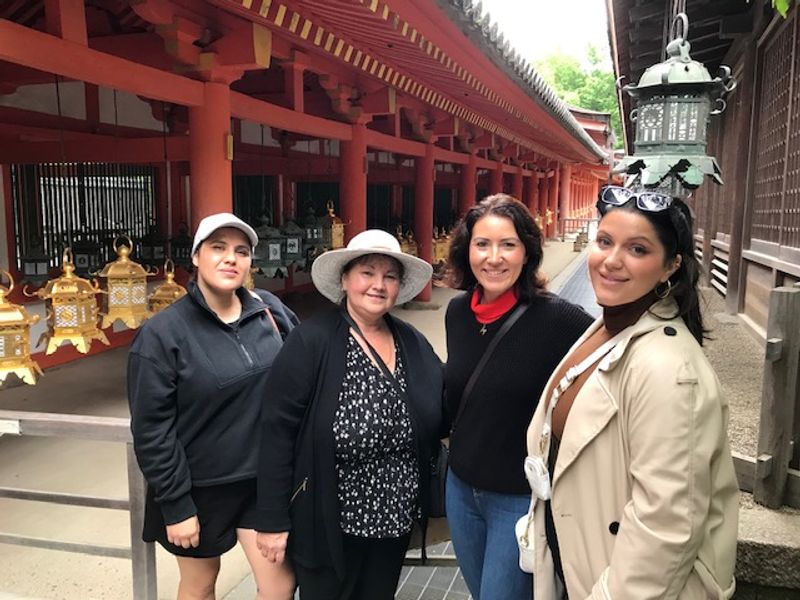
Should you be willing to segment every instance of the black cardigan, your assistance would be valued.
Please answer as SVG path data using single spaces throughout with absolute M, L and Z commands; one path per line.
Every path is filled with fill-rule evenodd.
M 337 308 L 321 314 L 301 324 L 291 333 L 273 366 L 267 384 L 270 393 L 265 396 L 262 412 L 262 438 L 258 477 L 259 531 L 278 532 L 291 530 L 288 550 L 293 560 L 307 567 L 332 566 L 342 575 L 344 571 L 334 447 L 333 422 L 345 373 L 346 346 L 349 327 Z M 416 441 L 420 484 L 420 505 L 426 510 L 430 484 L 430 467 L 443 427 L 443 376 L 441 363 L 426 339 L 408 323 L 388 315 L 387 319 L 400 348 L 407 374 L 409 409 Z
M 530 489 L 524 475 L 523 464 L 526 454 L 526 431 L 543 389 L 552 373 L 568 350 L 594 320 L 580 308 L 548 292 L 534 298 L 526 311 L 501 340 L 479 377 L 450 439 L 450 467 L 457 476 L 471 486 L 488 491 L 507 494 L 530 494 Z M 480 335 L 481 327 L 470 307 L 471 290 L 452 299 L 446 312 L 446 328 L 448 359 L 445 371 L 447 406 L 452 419 L 457 413 L 465 385 L 490 341 L 508 317 L 511 311 L 489 326 L 486 334 Z

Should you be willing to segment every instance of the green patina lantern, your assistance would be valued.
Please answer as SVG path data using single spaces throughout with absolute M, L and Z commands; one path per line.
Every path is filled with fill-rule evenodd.
M 659 189 L 674 195 L 682 195 L 681 188 L 689 190 L 699 187 L 707 174 L 716 182 L 722 184 L 720 167 L 714 158 L 706 155 L 707 127 L 711 116 L 719 114 L 727 108 L 724 96 L 737 86 L 729 67 L 721 66 L 717 77 L 712 78 L 704 65 L 690 58 L 690 45 L 686 38 L 688 30 L 688 18 L 683 12 L 674 17 L 672 32 L 675 37 L 666 45 L 667 60 L 650 67 L 644 72 L 638 84 L 631 84 L 623 88 L 637 103 L 629 118 L 635 123 L 634 154 L 624 158 L 613 170 L 631 175 L 630 185 Z
M 289 266 L 293 264 L 299 267 L 304 266 L 304 253 L 303 244 L 305 231 L 293 221 L 289 221 L 283 228 L 281 232 L 285 239 L 283 250 L 283 254 L 284 266 Z
M 271 226 L 269 217 L 265 215 L 261 220 L 261 225 L 255 228 L 259 241 L 256 252 L 256 254 L 253 258 L 253 266 L 258 268 L 261 273 L 268 277 L 282 277 L 284 273 L 281 269 L 284 267 L 284 259 L 286 243 L 286 239 L 279 229 Z

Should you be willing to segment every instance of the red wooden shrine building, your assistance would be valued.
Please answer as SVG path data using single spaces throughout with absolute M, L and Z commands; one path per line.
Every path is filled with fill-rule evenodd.
M 609 176 L 608 116 L 566 107 L 469 0 L 0 0 L 0 201 L 4 207 L 0 264 L 19 279 L 24 257 L 37 253 L 47 255 L 51 274 L 58 274 L 61 247 L 85 244 L 104 245 L 120 231 L 139 241 L 157 238 L 179 242 L 205 214 L 232 210 L 256 226 L 299 224 L 311 213 L 322 218 L 329 202 L 345 224 L 345 240 L 368 226 L 414 233 L 421 257 L 432 261 L 435 230 L 448 230 L 467 207 L 486 194 L 504 191 L 518 197 L 542 218 L 551 237 L 567 219 L 588 216 L 598 187 Z M 287 269 L 284 277 L 257 282 L 279 293 L 308 286 L 309 276 L 301 270 Z M 69 348 L 39 362 L 43 367 L 75 356 Z M 111 333 L 112 346 L 128 342 L 131 332 Z M 43 312 L 37 301 L 28 310 Z

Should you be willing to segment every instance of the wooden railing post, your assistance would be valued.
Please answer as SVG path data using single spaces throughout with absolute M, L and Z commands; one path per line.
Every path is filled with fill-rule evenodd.
M 157 600 L 157 581 L 154 543 L 146 543 L 142 540 L 146 487 L 145 480 L 139 469 L 132 443 L 126 443 L 126 449 L 130 505 L 130 521 L 133 600 Z
M 754 497 L 757 502 L 771 508 L 779 508 L 783 503 L 788 469 L 793 450 L 794 427 L 798 397 L 798 371 L 800 363 L 800 294 L 800 288 L 780 287 L 772 290 L 770 296 L 766 351 L 754 489 Z

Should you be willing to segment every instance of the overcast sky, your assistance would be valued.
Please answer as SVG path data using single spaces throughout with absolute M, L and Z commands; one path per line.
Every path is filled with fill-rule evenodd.
M 585 58 L 587 45 L 591 42 L 597 47 L 604 58 L 608 57 L 608 67 L 611 63 L 608 47 L 606 8 L 605 0 L 482 0 L 483 13 L 490 12 L 492 23 L 497 22 L 499 29 L 523 57 L 530 61 L 537 61 L 556 49 L 581 59 Z

